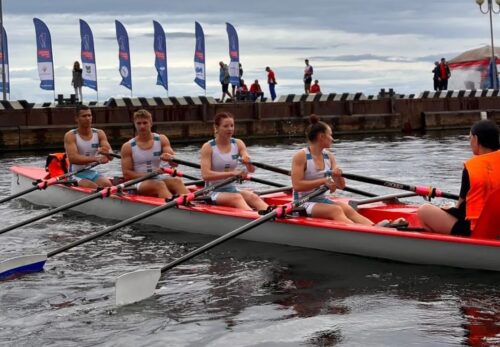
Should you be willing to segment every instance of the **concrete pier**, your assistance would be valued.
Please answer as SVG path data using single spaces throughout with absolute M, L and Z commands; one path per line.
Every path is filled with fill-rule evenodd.
M 237 123 L 236 136 L 246 139 L 251 138 L 302 137 L 310 114 L 315 113 L 332 126 L 336 134 L 349 133 L 366 133 L 424 131 L 450 129 L 467 129 L 483 115 L 500 123 L 500 99 L 498 90 L 464 90 L 460 91 L 424 92 L 419 95 L 389 95 L 367 96 L 361 93 L 347 94 L 285 95 L 273 102 L 238 102 L 218 103 L 211 97 L 128 98 L 110 99 L 102 103 L 93 102 L 87 103 L 94 113 L 94 126 L 105 130 L 111 143 L 115 146 L 119 146 L 134 135 L 132 113 L 141 108 L 148 109 L 153 115 L 155 131 L 167 134 L 173 143 L 203 141 L 213 136 L 212 119 L 217 112 L 226 111 L 233 113 Z M 69 129 L 74 127 L 74 107 L 49 103 L 34 104 L 22 101 L 0 101 L 0 151 L 63 148 L 63 135 Z

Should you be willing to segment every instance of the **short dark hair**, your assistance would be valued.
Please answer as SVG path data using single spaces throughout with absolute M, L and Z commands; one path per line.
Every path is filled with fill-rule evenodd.
M 498 150 L 500 147 L 500 134 L 499 127 L 491 120 L 480 120 L 473 125 L 470 131 L 472 135 L 477 136 L 478 142 L 481 146 L 485 147 L 492 150 Z
M 79 116 L 80 112 L 81 111 L 90 110 L 89 106 L 82 104 L 77 104 L 75 108 L 75 116 Z

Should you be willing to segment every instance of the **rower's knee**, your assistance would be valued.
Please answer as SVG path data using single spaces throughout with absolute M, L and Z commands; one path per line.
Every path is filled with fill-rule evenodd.
M 330 218 L 334 220 L 344 219 L 342 218 L 346 216 L 342 207 L 338 205 L 330 205 Z

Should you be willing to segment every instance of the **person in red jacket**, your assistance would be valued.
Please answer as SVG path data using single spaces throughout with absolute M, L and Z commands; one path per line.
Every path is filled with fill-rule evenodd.
M 277 84 L 274 71 L 268 66 L 265 70 L 268 74 L 267 77 L 270 93 L 271 99 L 274 101 L 276 97 L 275 86 Z
M 462 178 L 462 184 L 458 201 L 456 207 L 444 209 L 430 204 L 423 204 L 418 211 L 418 216 L 425 230 L 446 234 L 465 236 L 470 236 L 489 196 L 500 189 L 500 143 L 499 136 L 500 132 L 498 127 L 492 120 L 480 120 L 473 125 L 470 132 L 470 146 L 474 156 L 465 162 Z
M 310 88 L 310 93 L 321 93 L 321 90 L 319 85 L 319 81 L 317 80 L 315 80 L 313 85 Z
M 252 85 L 250 87 L 250 95 L 252 100 L 255 101 L 259 96 L 261 99 L 262 102 L 263 100 L 264 94 L 259 83 L 257 79 L 256 79 Z

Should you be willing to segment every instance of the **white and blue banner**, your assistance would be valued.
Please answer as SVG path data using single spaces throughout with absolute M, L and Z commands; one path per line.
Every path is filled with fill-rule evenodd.
M 155 67 L 157 71 L 157 79 L 156 84 L 164 87 L 168 92 L 168 85 L 167 62 L 166 37 L 165 32 L 162 27 L 161 24 L 156 21 L 153 21 L 154 27 L 154 43 L 155 63 Z
M 230 83 L 234 86 L 240 86 L 239 65 L 239 45 L 238 36 L 236 31 L 234 27 L 230 23 L 226 23 L 226 28 L 228 36 L 229 46 L 229 50 L 230 62 L 229 67 Z
M 195 77 L 194 81 L 197 85 L 206 90 L 206 81 L 205 58 L 205 39 L 203 30 L 201 26 L 198 22 L 195 22 L 195 36 L 196 40 L 194 58 Z
M 37 53 L 38 72 L 41 81 L 40 88 L 46 90 L 54 90 L 55 88 L 53 58 L 51 39 L 51 36 L 48 28 L 44 22 L 37 18 L 33 18 L 36 33 Z
M 129 44 L 129 40 L 127 32 L 124 26 L 117 20 L 115 20 L 116 31 L 116 35 L 118 44 L 119 52 L 119 70 L 122 80 L 120 84 L 131 90 L 132 90 L 132 81 L 131 66 Z
M 98 90 L 96 64 L 94 44 L 93 35 L 91 30 L 88 24 L 84 20 L 80 19 L 81 52 L 83 85 L 92 89 L 96 91 Z
M 0 40 L 0 78 L 3 78 L 2 68 L 4 68 L 5 74 L 4 76 L 5 80 L 0 83 L 0 93 L 3 93 L 3 87 L 5 83 L 5 92 L 10 94 L 10 86 L 9 69 L 8 46 L 7 34 L 4 27 L 2 29 L 3 34 Z

